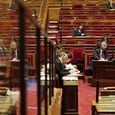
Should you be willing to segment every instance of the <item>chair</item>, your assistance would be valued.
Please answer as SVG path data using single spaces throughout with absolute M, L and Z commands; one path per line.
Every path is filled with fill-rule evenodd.
M 79 4 L 80 5 L 75 5 L 71 8 L 74 10 L 78 9 L 79 10 L 83 10 L 84 9 L 82 3 L 81 5 Z
M 105 36 L 105 34 L 103 33 L 93 33 L 92 36 Z
M 72 56 L 72 58 L 71 63 L 77 65 L 78 69 L 80 69 L 82 72 L 84 65 L 84 53 L 85 49 L 82 47 L 75 47 L 77 48 L 72 48 L 71 52 Z
M 62 30 L 70 30 L 70 31 L 74 29 L 70 26 L 66 27 L 66 24 L 65 27 L 62 27 Z
M 97 31 L 101 30 L 100 31 L 104 30 L 104 28 L 102 27 L 93 27 L 92 30 Z
M 62 25 L 60 24 L 64 25 L 69 24 L 71 25 L 71 22 L 67 21 L 60 21 L 59 24 Z
M 72 39 L 66 39 L 61 42 L 64 44 L 78 44 L 78 42 L 76 40 Z
M 85 5 L 88 7 L 96 7 L 96 4 L 92 3 L 89 3 Z
M 68 33 L 63 32 L 59 35 L 62 36 L 72 36 L 72 34 L 68 32 Z
M 115 45 L 115 41 L 113 40 L 109 40 L 108 42 L 110 43 L 108 44 Z
M 84 41 L 82 42 L 85 44 L 97 44 L 97 40 L 94 38 L 89 38 Z

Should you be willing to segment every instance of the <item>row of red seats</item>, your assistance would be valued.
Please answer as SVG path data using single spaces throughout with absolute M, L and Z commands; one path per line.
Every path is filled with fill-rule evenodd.
M 60 20 L 59 23 L 59 25 L 63 26 L 61 25 L 68 26 L 74 25 L 72 26 L 76 25 L 76 26 L 80 24 L 84 25 L 85 26 L 115 26 L 115 22 L 105 21 L 101 20 L 103 21 L 79 21 L 81 20 L 77 21 L 72 21 L 74 22 L 64 20 Z M 53 25 L 53 24 L 52 23 L 52 25 Z
M 97 44 L 99 41 L 94 38 L 89 38 L 85 39 L 82 43 L 83 44 Z M 64 44 L 79 44 L 77 43 L 79 42 L 74 39 L 63 39 L 62 42 Z M 115 40 L 108 40 L 108 43 L 112 45 L 115 45 Z

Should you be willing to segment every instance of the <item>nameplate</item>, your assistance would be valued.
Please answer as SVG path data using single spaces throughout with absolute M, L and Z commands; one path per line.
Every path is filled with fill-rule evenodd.
M 67 80 L 65 81 L 64 79 L 63 83 L 64 81 L 64 86 L 68 85 L 71 86 L 75 85 L 75 86 L 79 83 L 75 80 Z

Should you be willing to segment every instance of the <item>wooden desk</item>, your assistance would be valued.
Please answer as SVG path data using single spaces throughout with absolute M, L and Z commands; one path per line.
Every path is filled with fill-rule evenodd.
M 16 98 L 14 98 L 10 96 L 0 96 L 0 115 L 16 115 Z
M 63 114 L 61 115 L 78 115 L 78 78 L 75 80 L 68 80 L 70 79 L 66 80 L 63 80 L 63 85 L 64 83 L 63 89 L 62 104 L 62 112 Z
M 110 61 L 93 61 L 93 82 L 94 80 L 93 85 L 95 81 L 98 80 L 100 81 L 100 86 L 114 86 L 115 84 L 115 63 Z
M 5 63 L 0 62 L 0 73 L 3 72 L 5 73 L 6 71 L 7 64 Z
M 9 85 L 9 72 L 10 66 L 9 62 L 0 62 L 0 87 L 8 87 Z
M 92 115 L 115 115 L 115 96 L 100 96 L 99 98 L 99 102 L 97 103 L 94 101 L 92 101 Z

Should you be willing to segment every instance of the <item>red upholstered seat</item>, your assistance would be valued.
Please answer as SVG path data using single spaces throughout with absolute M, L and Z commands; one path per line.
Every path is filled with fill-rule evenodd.
M 110 35 L 115 37 L 115 33 L 110 33 L 112 34 Z
M 66 27 L 62 27 L 62 30 L 72 30 L 74 29 L 70 26 Z
M 82 23 L 77 21 L 76 21 L 72 23 L 74 24 L 73 25 L 77 26 L 76 27 Z
M 70 61 L 74 64 L 77 64 L 81 62 L 83 62 L 84 58 L 83 56 L 85 49 L 81 47 L 76 47 L 78 48 L 72 48 L 71 52 L 72 56 L 72 61 Z
M 97 40 L 94 38 L 91 38 L 87 39 L 84 41 L 82 42 L 85 44 L 97 44 Z
M 92 7 L 96 6 L 96 4 L 90 3 L 86 4 L 86 6 L 87 6 L 90 7 L 88 6 Z
M 94 33 L 91 35 L 96 36 L 105 36 L 105 34 L 103 33 Z
M 108 42 L 110 43 L 108 44 L 115 45 L 115 40 L 109 40 Z
M 67 21 L 60 21 L 59 24 L 71 24 L 71 22 Z
M 102 27 L 93 27 L 92 30 L 104 30 L 104 28 Z
M 65 39 L 65 41 L 64 39 L 62 43 L 65 44 L 78 44 L 78 42 L 76 40 L 72 39 Z
M 61 33 L 60 37 L 61 36 L 72 36 L 72 33 L 63 33 L 65 32 Z
M 82 3 L 81 5 L 79 4 L 80 5 L 75 5 L 71 8 L 74 10 L 79 9 L 79 10 L 83 10 L 84 9 Z

